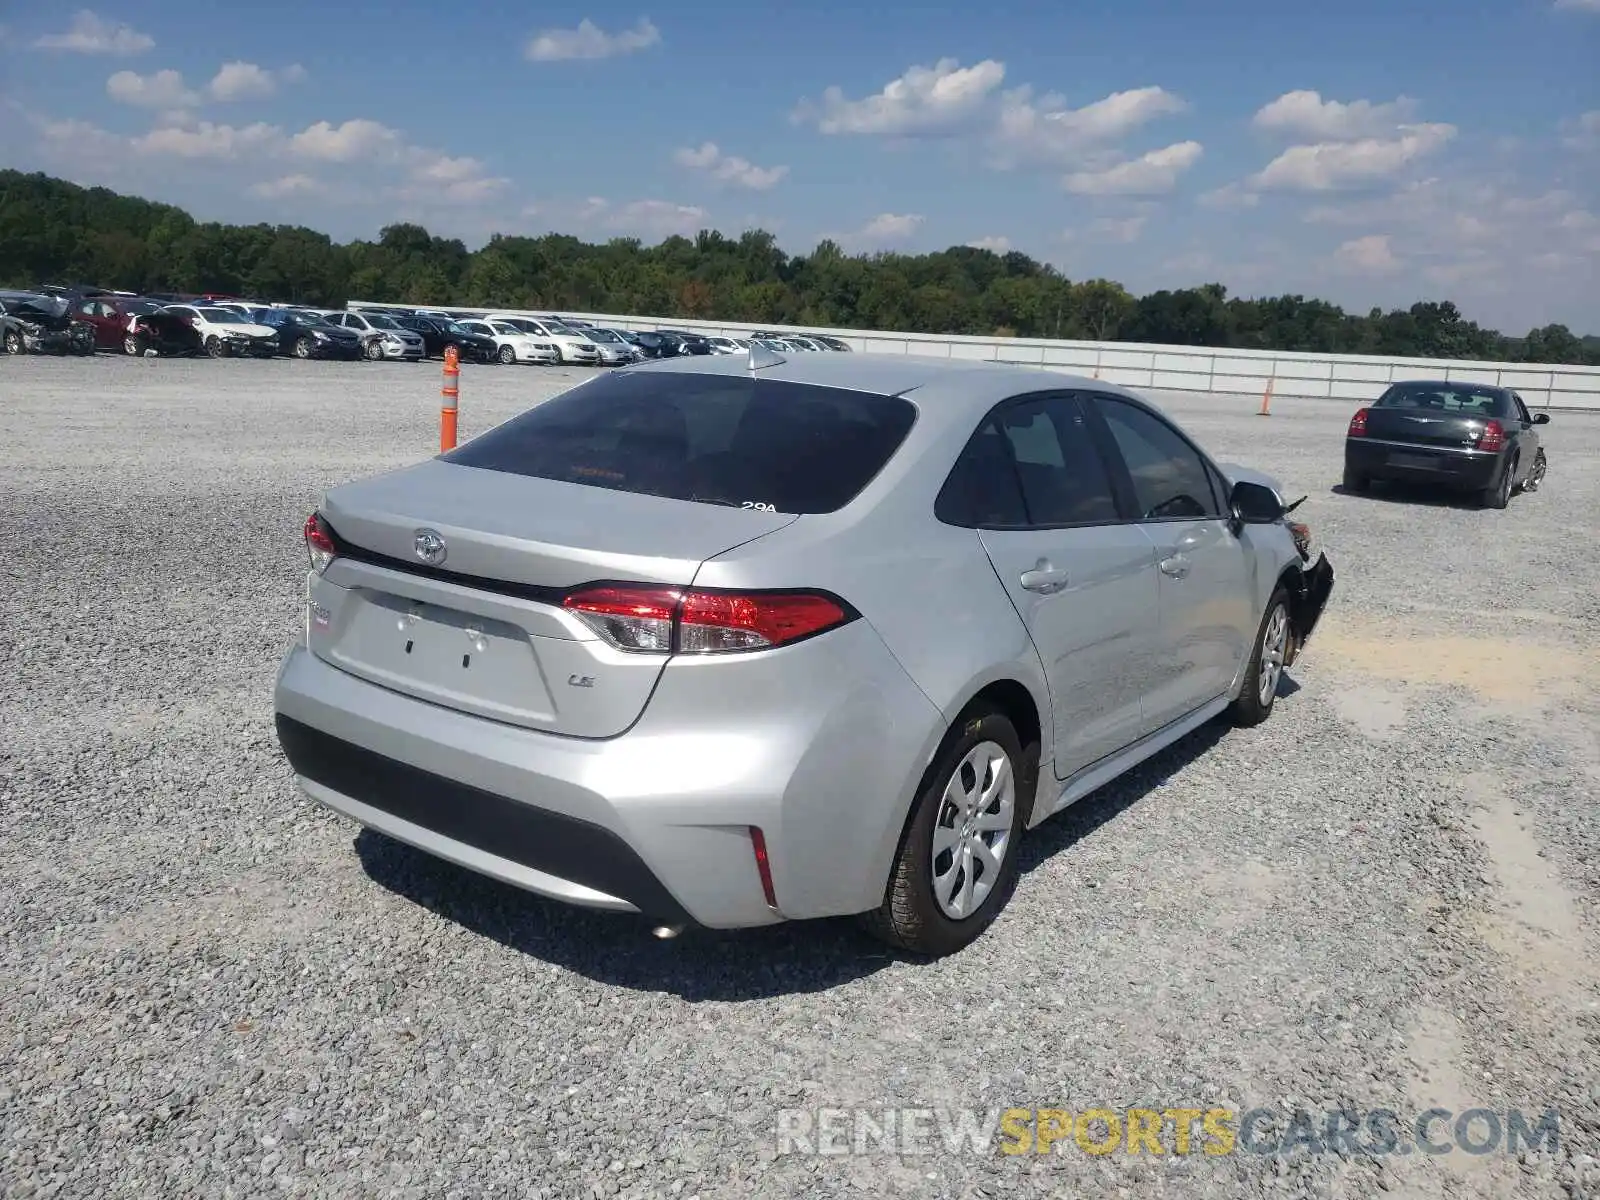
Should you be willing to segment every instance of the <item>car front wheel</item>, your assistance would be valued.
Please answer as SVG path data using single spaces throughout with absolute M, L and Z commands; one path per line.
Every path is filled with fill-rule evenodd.
M 1288 594 L 1281 586 L 1274 591 L 1260 625 L 1239 695 L 1229 709 L 1233 723 L 1240 727 L 1250 727 L 1263 723 L 1271 714 L 1290 646 L 1291 631 Z
M 936 957 L 951 954 L 970 944 L 988 928 L 1009 899 L 1018 873 L 1018 845 L 1022 833 L 1025 789 L 1028 785 L 1020 739 L 1009 718 L 987 707 L 970 714 L 951 735 L 924 779 L 894 862 L 883 904 L 862 918 L 867 929 L 879 939 L 912 953 Z
M 510 365 L 516 362 L 516 352 L 512 346 L 507 345 L 500 348 L 498 354 L 499 361 L 503 364 Z

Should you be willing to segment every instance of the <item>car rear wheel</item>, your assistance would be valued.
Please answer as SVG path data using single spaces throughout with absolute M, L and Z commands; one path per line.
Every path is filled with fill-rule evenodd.
M 986 707 L 970 714 L 950 736 L 923 781 L 894 861 L 883 904 L 862 918 L 867 931 L 889 944 L 920 955 L 941 956 L 959 951 L 983 934 L 1007 902 L 1015 885 L 1023 820 L 1024 760 L 1019 736 L 1008 717 Z
M 516 352 L 512 346 L 507 345 L 499 348 L 498 357 L 500 363 L 508 365 L 515 363 L 516 359 Z
M 1518 464 L 1518 459 L 1512 459 L 1504 469 L 1501 476 L 1497 482 L 1481 494 L 1480 502 L 1483 507 L 1493 509 L 1505 509 L 1508 505 L 1512 492 Z
M 1346 465 L 1343 475 L 1343 490 L 1348 493 L 1357 494 L 1366 492 L 1370 485 L 1370 478 Z
M 1291 631 L 1288 593 L 1280 586 L 1274 592 L 1268 604 L 1258 631 L 1239 695 L 1230 707 L 1229 714 L 1234 724 L 1242 728 L 1261 724 L 1271 715 L 1284 666 L 1290 650 Z
M 1524 492 L 1531 493 L 1538 490 L 1546 473 L 1547 465 L 1545 452 L 1542 448 L 1537 452 L 1533 468 L 1521 487 Z

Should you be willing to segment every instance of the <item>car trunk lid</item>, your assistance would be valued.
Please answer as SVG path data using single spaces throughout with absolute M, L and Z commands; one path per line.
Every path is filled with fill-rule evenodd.
M 505 723 L 578 737 L 604 738 L 623 732 L 639 717 L 666 662 L 666 655 L 616 651 L 561 605 L 562 596 L 576 586 L 603 581 L 633 581 L 679 587 L 689 585 L 705 560 L 791 523 L 791 515 L 692 503 L 433 461 L 332 490 L 320 509 L 341 551 L 322 576 L 312 576 L 307 641 L 313 653 L 337 668 L 400 693 Z M 442 542 L 442 556 L 422 557 Z
M 1487 419 L 1481 415 L 1432 410 L 1374 407 L 1367 410 L 1366 437 L 1419 446 L 1467 448 L 1475 446 L 1481 438 Z

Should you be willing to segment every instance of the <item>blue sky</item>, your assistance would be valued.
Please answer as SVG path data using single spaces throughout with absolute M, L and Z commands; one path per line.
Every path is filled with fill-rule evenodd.
M 403 218 L 478 245 L 491 233 L 567 232 L 590 240 L 765 227 L 793 254 L 831 236 L 853 251 L 935 249 L 967 243 L 1022 250 L 1078 279 L 1107 276 L 1138 292 L 1218 281 L 1240 296 L 1297 292 L 1357 309 L 1453 298 L 1470 317 L 1515 334 L 1551 320 L 1600 333 L 1600 0 L 1347 0 L 1338 6 L 1259 0 L 928 6 L 818 2 L 785 16 L 736 2 L 683 0 L 675 9 L 484 2 L 279 0 L 271 5 L 123 1 L 97 9 L 0 3 L 0 163 L 177 202 L 203 219 L 305 223 L 345 240 Z

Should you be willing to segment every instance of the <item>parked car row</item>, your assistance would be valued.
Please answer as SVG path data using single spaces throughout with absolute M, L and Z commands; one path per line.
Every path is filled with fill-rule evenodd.
M 453 346 L 463 361 L 483 363 L 606 366 L 687 355 L 747 354 L 755 345 L 773 351 L 849 351 L 847 343 L 825 336 L 757 331 L 749 337 L 727 337 L 669 328 L 644 331 L 607 327 L 579 318 L 494 311 L 460 312 L 394 306 L 328 309 L 220 295 L 139 294 L 80 285 L 44 284 L 30 291 L 0 291 L 0 337 L 7 353 L 91 353 L 103 350 L 141 356 L 277 357 L 419 361 L 442 356 Z

